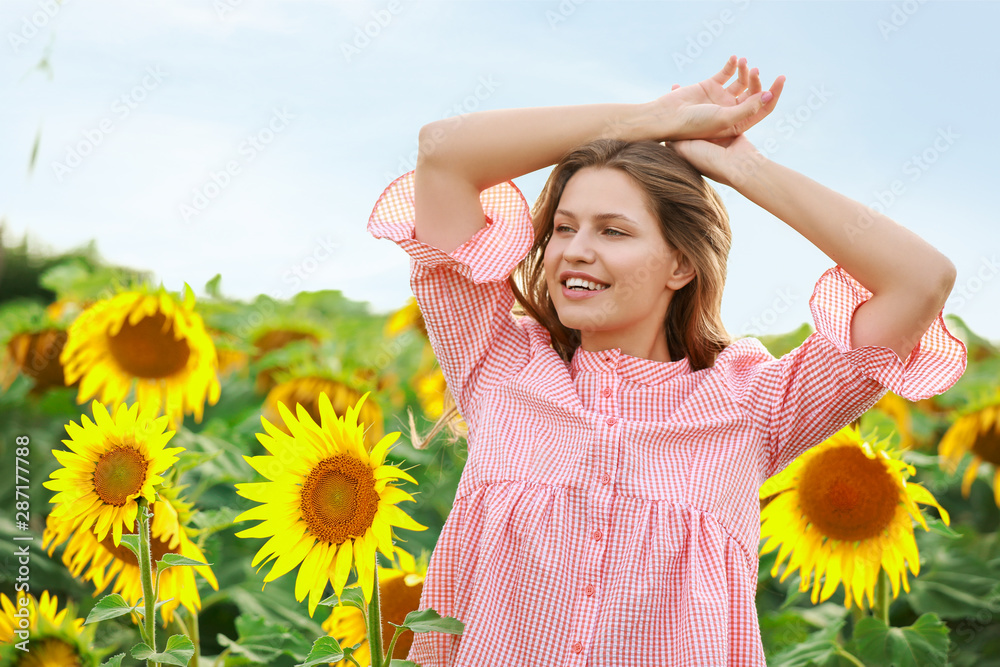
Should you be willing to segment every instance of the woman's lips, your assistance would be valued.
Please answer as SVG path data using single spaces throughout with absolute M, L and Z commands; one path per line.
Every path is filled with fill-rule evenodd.
M 562 284 L 563 295 L 568 299 L 573 300 L 580 300 L 589 298 L 607 291 L 611 288 L 610 287 L 600 290 L 591 290 L 571 289 Z

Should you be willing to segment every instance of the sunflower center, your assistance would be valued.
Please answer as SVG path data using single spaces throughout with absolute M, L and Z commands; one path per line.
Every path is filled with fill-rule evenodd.
M 319 539 L 335 544 L 340 544 L 349 538 L 362 536 L 371 525 L 378 508 L 379 496 L 375 488 L 375 482 L 371 469 L 361 461 L 347 454 L 341 454 L 320 461 L 312 470 L 302 487 L 300 508 L 304 519 L 312 533 Z
M 828 538 L 851 542 L 876 537 L 892 522 L 899 500 L 899 490 L 890 473 L 879 460 L 869 458 L 857 447 L 835 447 L 819 453 L 805 466 L 800 478 L 798 491 L 802 510 L 808 520 Z
M 1000 432 L 996 425 L 993 429 L 983 432 L 977 437 L 971 448 L 974 453 L 983 459 L 997 467 L 1000 467 Z
M 140 491 L 146 477 L 148 462 L 138 451 L 129 447 L 117 447 L 103 455 L 97 464 L 94 474 L 94 485 L 96 494 L 105 504 L 122 507 L 128 499 Z
M 79 667 L 81 663 L 76 649 L 68 643 L 56 638 L 45 638 L 39 645 L 33 642 L 30 651 L 23 654 L 21 658 L 14 663 L 18 667 L 51 667 L 55 666 L 64 667 Z
M 135 326 L 126 321 L 117 335 L 110 336 L 110 350 L 114 358 L 125 372 L 136 377 L 147 378 L 164 378 L 175 374 L 186 366 L 190 355 L 190 347 L 185 339 L 175 340 L 172 321 L 168 325 L 166 316 L 158 311 L 156 314 L 143 318 Z

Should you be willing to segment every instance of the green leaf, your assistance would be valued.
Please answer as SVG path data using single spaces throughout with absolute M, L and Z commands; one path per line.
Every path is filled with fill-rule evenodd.
M 315 665 L 340 661 L 343 657 L 344 653 L 336 639 L 332 637 L 328 636 L 317 639 L 312 648 L 304 663 L 295 666 L 298 667 L 311 667 Z
M 121 667 L 121 662 L 125 655 L 125 653 L 115 655 L 105 662 L 99 667 Z
M 935 517 L 927 516 L 926 515 L 925 520 L 930 531 L 953 539 L 958 539 L 962 537 L 962 534 L 952 529 L 940 519 Z
M 823 665 L 834 658 L 838 651 L 842 648 L 836 638 L 844 623 L 843 618 L 811 635 L 803 642 L 774 656 L 768 663 L 771 667 L 806 667 L 810 665 Z
M 221 280 L 221 273 L 217 273 L 212 279 L 207 282 L 204 289 L 207 294 L 213 298 L 222 299 L 220 286 Z
M 94 623 L 118 617 L 132 612 L 134 608 L 120 594 L 112 594 L 104 597 L 95 605 L 89 614 L 84 624 Z
M 137 560 L 140 555 L 139 536 L 135 534 L 129 534 L 121 536 L 121 544 L 130 550 L 135 555 Z
M 335 594 L 321 600 L 318 604 L 326 606 L 336 606 L 339 604 L 349 605 L 357 608 L 364 612 L 367 612 L 367 604 L 364 599 L 362 590 L 358 587 L 354 586 L 343 590 L 343 595 L 339 597 Z
M 283 626 L 276 625 L 261 617 L 250 617 L 243 615 L 236 618 L 235 623 L 239 639 L 235 641 L 221 634 L 216 635 L 219 644 L 230 649 L 231 653 L 245 657 L 253 662 L 267 664 L 282 654 L 288 654 L 296 660 L 303 660 L 311 646 L 302 635 Z
M 417 663 L 413 662 L 399 659 L 394 659 L 389 662 L 389 667 L 422 667 Z
M 156 653 L 148 645 L 141 643 L 133 646 L 131 653 L 134 658 L 138 659 L 176 665 L 180 667 L 186 667 L 194 654 L 194 645 L 190 639 L 183 635 L 173 635 L 168 638 L 164 652 Z
M 859 655 L 865 661 L 870 664 L 899 667 L 918 667 L 946 665 L 950 640 L 948 627 L 933 613 L 928 613 L 919 617 L 912 626 L 902 627 L 889 627 L 880 619 L 873 617 L 867 617 L 858 622 L 854 630 L 853 643 L 857 646 Z
M 161 560 L 156 562 L 157 571 L 162 571 L 170 567 L 177 566 L 203 566 L 210 565 L 213 563 L 207 563 L 191 559 L 181 555 L 173 553 L 166 553 Z
M 411 612 L 405 617 L 403 625 L 396 627 L 403 627 L 411 630 L 415 633 L 420 632 L 439 632 L 456 635 L 462 635 L 464 628 L 464 623 L 453 617 L 442 617 L 433 609 L 429 609 Z

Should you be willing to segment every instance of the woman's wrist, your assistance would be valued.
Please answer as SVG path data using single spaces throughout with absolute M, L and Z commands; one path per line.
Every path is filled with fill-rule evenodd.
M 675 126 L 673 114 L 658 101 L 626 105 L 623 113 L 608 120 L 608 130 L 602 137 L 620 139 L 626 141 L 642 141 L 646 140 L 661 141 L 669 141 L 673 136 Z

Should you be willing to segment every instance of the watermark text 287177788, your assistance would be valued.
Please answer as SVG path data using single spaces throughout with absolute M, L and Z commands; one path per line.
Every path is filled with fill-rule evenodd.
M 15 524 L 18 530 L 25 532 L 29 531 L 30 513 L 30 505 L 29 486 L 30 482 L 29 455 L 30 438 L 26 435 L 16 436 L 14 476 L 15 486 Z M 30 573 L 30 554 L 28 545 L 19 545 L 14 551 L 18 564 L 15 581 L 15 588 L 18 593 L 28 593 L 30 589 L 29 581 Z M 21 641 L 15 644 L 18 649 L 27 651 L 28 628 L 29 622 L 27 605 L 28 597 L 19 595 L 17 601 L 18 608 L 14 615 L 17 620 L 16 634 Z M 33 541 L 33 535 L 14 535 L 13 540 L 17 542 Z

